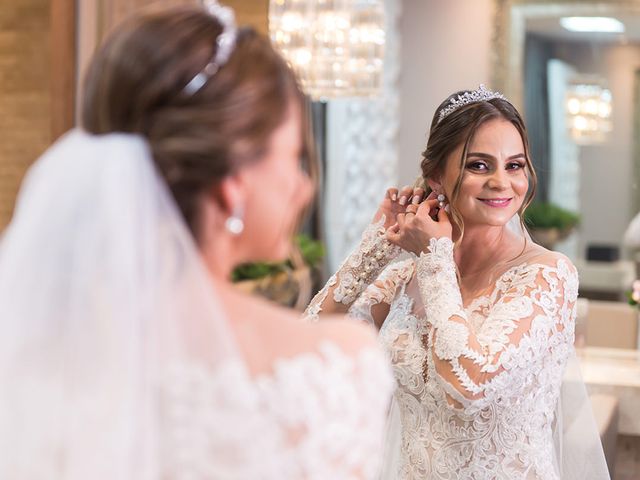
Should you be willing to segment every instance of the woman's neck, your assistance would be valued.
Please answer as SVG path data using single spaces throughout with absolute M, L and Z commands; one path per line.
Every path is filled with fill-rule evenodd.
M 455 260 L 462 277 L 473 275 L 491 270 L 497 265 L 516 257 L 524 247 L 524 238 L 514 234 L 505 226 L 490 226 L 483 225 L 466 227 L 461 243 L 455 251 Z
M 201 249 L 201 253 L 204 259 L 207 268 L 214 279 L 220 282 L 230 282 L 233 269 L 239 262 L 237 250 L 228 235 L 220 235 L 214 240 L 208 241 L 205 247 Z

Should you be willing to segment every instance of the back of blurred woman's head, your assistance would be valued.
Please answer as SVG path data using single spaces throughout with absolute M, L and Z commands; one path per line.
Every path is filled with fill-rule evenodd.
M 223 32 L 223 27 L 217 19 L 196 7 L 182 7 L 142 15 L 128 21 L 116 29 L 94 57 L 86 79 L 82 115 L 83 127 L 92 134 L 119 132 L 140 134 L 146 138 L 159 171 L 165 179 L 192 233 L 198 239 L 201 196 L 219 181 L 246 165 L 259 160 L 267 152 L 270 136 L 284 122 L 292 101 L 303 105 L 303 97 L 295 76 L 285 62 L 274 50 L 268 40 L 251 29 L 239 29 L 235 46 L 227 62 L 194 94 L 187 93 L 184 88 L 216 54 L 216 38 Z

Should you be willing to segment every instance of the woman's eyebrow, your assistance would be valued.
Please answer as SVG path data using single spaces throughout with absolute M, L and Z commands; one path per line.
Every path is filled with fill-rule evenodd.
M 491 155 L 486 153 L 476 152 L 471 152 L 467 154 L 467 157 L 477 157 L 486 159 L 491 160 L 495 160 L 495 157 Z
M 471 152 L 467 154 L 467 157 L 476 157 L 485 159 L 490 160 L 495 160 L 497 159 L 493 156 L 489 154 L 480 152 Z M 508 156 L 508 160 L 513 160 L 521 158 L 525 158 L 525 154 L 523 153 L 518 153 L 520 154 L 513 155 L 509 157 Z

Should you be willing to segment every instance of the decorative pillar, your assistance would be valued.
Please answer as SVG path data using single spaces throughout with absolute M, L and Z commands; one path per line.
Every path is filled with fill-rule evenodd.
M 383 87 L 379 98 L 369 99 L 334 100 L 328 102 L 327 137 L 327 167 L 324 206 L 324 228 L 327 246 L 327 267 L 331 272 L 335 271 L 343 260 L 358 243 L 362 232 L 370 222 L 387 188 L 396 185 L 398 178 L 398 149 L 400 50 L 400 34 L 398 27 L 402 4 L 401 0 L 386 0 L 385 49 Z

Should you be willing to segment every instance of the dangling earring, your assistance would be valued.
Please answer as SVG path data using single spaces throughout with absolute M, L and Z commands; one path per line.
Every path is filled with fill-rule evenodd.
M 446 198 L 444 194 L 438 194 L 437 199 L 439 203 L 438 205 L 440 209 L 444 208 Z
M 243 209 L 239 207 L 234 207 L 232 215 L 228 217 L 225 223 L 225 227 L 231 234 L 235 236 L 239 235 L 243 232 L 244 228 L 243 215 Z

